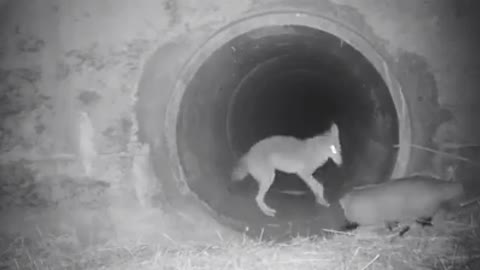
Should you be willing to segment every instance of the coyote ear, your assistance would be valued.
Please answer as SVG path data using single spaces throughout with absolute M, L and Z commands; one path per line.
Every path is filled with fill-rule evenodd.
M 336 135 L 337 133 L 338 135 L 338 125 L 337 127 L 336 123 L 332 123 L 330 130 L 331 130 L 331 133 Z

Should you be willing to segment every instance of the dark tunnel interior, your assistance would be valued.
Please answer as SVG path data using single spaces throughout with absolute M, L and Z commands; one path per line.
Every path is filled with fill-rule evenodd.
M 398 120 L 392 98 L 384 81 L 370 62 L 357 50 L 334 35 L 320 30 L 303 26 L 280 25 L 261 28 L 238 36 L 217 49 L 201 66 L 187 86 L 182 100 L 177 129 L 178 154 L 190 189 L 213 210 L 220 215 L 225 216 L 248 228 L 248 234 L 254 236 L 262 233 L 263 237 L 279 239 L 291 236 L 321 234 L 323 228 L 337 229 L 343 224 L 343 215 L 338 205 L 338 197 L 344 186 L 377 183 L 388 179 L 395 164 L 397 152 L 393 146 L 399 142 Z M 326 198 L 333 204 L 329 209 L 316 204 L 312 193 L 297 176 L 277 171 L 275 181 L 267 195 L 265 202 L 277 210 L 276 218 L 267 217 L 259 210 L 255 202 L 257 183 L 249 176 L 242 182 L 230 183 L 231 171 L 236 161 L 257 141 L 272 135 L 288 135 L 305 138 L 321 133 L 328 129 L 332 121 L 338 123 L 344 163 L 338 168 L 330 161 L 316 171 L 314 176 L 325 185 Z M 296 195 L 281 193 L 287 190 L 295 190 L 303 193 Z

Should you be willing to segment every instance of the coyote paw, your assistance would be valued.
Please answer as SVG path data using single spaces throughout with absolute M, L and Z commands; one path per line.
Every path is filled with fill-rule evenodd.
M 316 199 L 316 203 L 322 205 L 326 207 L 329 207 L 330 205 L 324 198 L 318 197 Z
M 263 213 L 268 216 L 273 217 L 275 216 L 276 212 L 276 210 L 272 208 L 268 207 L 262 207 L 264 208 L 260 208 Z

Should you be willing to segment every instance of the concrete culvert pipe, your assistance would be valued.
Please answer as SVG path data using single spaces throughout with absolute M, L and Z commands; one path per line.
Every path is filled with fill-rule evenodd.
M 204 203 L 221 220 L 225 220 L 236 229 L 248 227 L 248 234 L 266 239 L 323 233 L 324 229 L 337 229 L 344 224 L 343 214 L 338 205 L 338 193 L 343 187 L 384 181 L 394 175 L 402 175 L 405 169 L 402 162 L 408 158 L 408 149 L 394 145 L 409 143 L 408 119 L 400 90 L 379 56 L 369 44 L 359 36 L 332 23 L 327 25 L 317 18 L 310 20 L 308 16 L 300 18 L 292 14 L 278 14 L 254 18 L 234 24 L 218 33 L 199 49 L 178 74 L 167 106 L 166 125 L 166 142 L 168 146 L 168 165 L 174 167 L 175 181 L 184 182 L 199 201 Z M 315 203 L 313 194 L 297 176 L 277 171 L 275 181 L 266 198 L 267 203 L 278 211 L 275 218 L 265 216 L 254 202 L 258 184 L 249 176 L 244 182 L 232 184 L 229 178 L 235 162 L 257 141 L 272 135 L 288 135 L 305 138 L 325 132 L 333 121 L 339 125 L 344 164 L 338 168 L 330 160 L 313 175 L 325 185 L 326 198 L 333 204 L 329 209 Z M 298 195 L 288 194 L 293 189 Z M 281 22 L 296 21 L 287 25 Z

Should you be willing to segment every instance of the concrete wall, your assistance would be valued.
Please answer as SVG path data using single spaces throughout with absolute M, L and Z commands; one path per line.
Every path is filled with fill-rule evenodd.
M 64 222 L 63 228 L 73 228 L 81 244 L 91 244 L 91 239 L 102 241 L 116 237 L 152 239 L 152 234 L 162 239 L 164 231 L 174 228 L 177 221 L 165 222 L 158 210 L 139 210 L 135 196 L 135 175 L 132 171 L 132 159 L 142 151 L 135 135 L 138 126 L 132 111 L 136 101 L 135 94 L 144 63 L 159 46 L 179 35 L 184 34 L 206 25 L 215 29 L 238 17 L 245 12 L 267 2 L 243 0 L 232 1 L 156 0 L 128 1 L 124 0 L 42 1 L 14 0 L 0 6 L 0 38 L 1 118 L 0 143 L 3 180 L 9 188 L 4 215 L 9 215 L 11 221 L 1 225 L 8 231 L 30 230 L 33 224 L 44 224 L 46 229 Z M 367 32 L 383 41 L 382 47 L 392 59 L 405 59 L 405 55 L 414 55 L 414 63 L 395 62 L 397 73 L 402 77 L 402 68 L 425 71 L 425 80 L 432 79 L 438 93 L 431 96 L 418 96 L 418 100 L 431 100 L 452 113 L 453 117 L 448 123 L 449 127 L 438 136 L 438 140 L 479 144 L 480 132 L 476 125 L 480 63 L 475 54 L 478 43 L 472 37 L 480 32 L 475 24 L 474 1 L 455 1 L 375 0 L 331 0 L 322 2 L 334 4 L 339 18 L 353 14 L 366 23 L 368 29 L 358 29 L 359 32 Z M 80 157 L 87 146 L 79 146 L 84 134 L 78 112 L 86 112 L 93 132 L 87 136 L 94 147 L 92 170 L 86 177 Z M 206 225 L 197 229 L 210 227 L 216 222 L 205 216 L 191 217 L 196 210 L 185 207 L 185 213 L 177 215 L 191 234 L 179 233 L 175 237 L 192 239 L 199 236 L 192 229 L 195 223 Z M 36 206 L 41 205 L 49 215 L 27 210 L 26 201 Z M 18 226 L 26 212 L 31 221 L 30 225 Z M 204 234 L 204 238 L 216 237 L 217 233 L 212 230 L 211 234 Z M 416 85 L 406 85 L 412 92 Z M 224 230 L 222 226 L 215 226 L 216 230 Z M 62 226 L 58 225 L 55 230 L 62 230 Z M 277 4 L 282 1 L 269 1 Z

